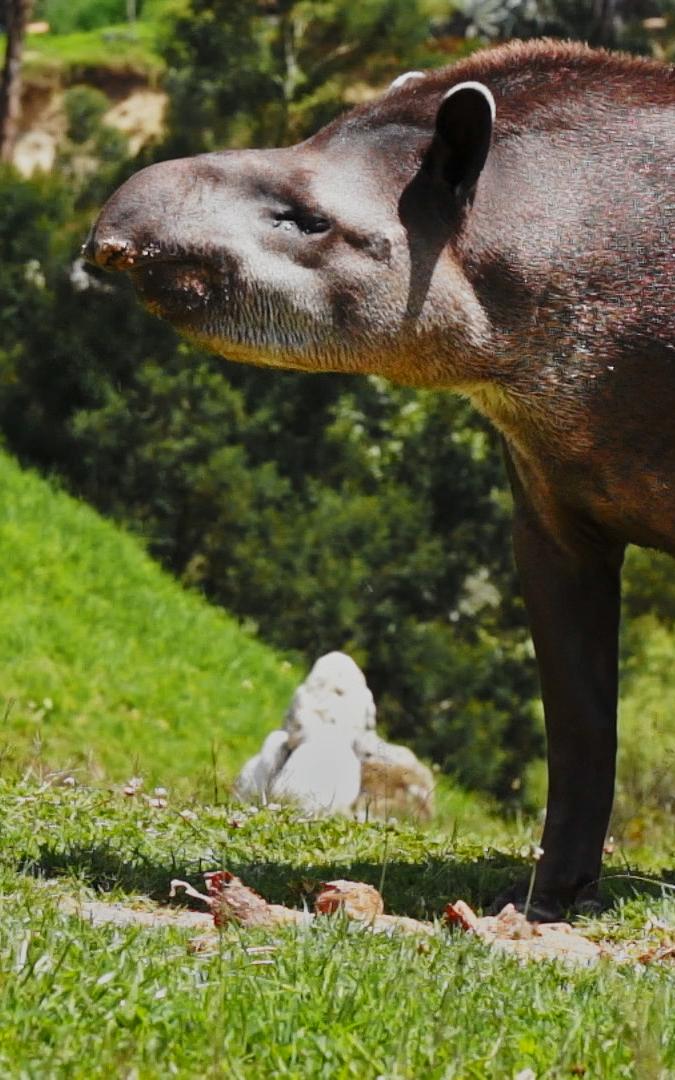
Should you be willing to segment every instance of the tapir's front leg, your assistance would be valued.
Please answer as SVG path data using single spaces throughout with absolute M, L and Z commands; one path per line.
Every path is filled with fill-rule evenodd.
M 546 820 L 542 844 L 544 852 L 537 869 L 531 917 L 555 920 L 583 894 L 592 897 L 599 879 L 603 846 L 612 805 L 615 775 L 618 645 L 620 598 L 620 569 L 624 549 L 605 546 L 587 537 L 579 540 L 576 550 L 561 546 L 540 523 L 515 484 L 516 512 L 514 527 L 515 552 L 539 666 L 547 732 L 549 784 Z

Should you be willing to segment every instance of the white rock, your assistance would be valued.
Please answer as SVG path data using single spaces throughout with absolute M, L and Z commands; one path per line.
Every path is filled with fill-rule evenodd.
M 343 652 L 332 652 L 320 658 L 294 694 L 286 715 L 283 730 L 272 732 L 267 738 L 260 752 L 246 764 L 235 784 L 235 792 L 241 799 L 267 802 L 294 802 L 309 814 L 361 812 L 386 817 L 394 810 L 426 817 L 431 814 L 434 782 L 433 775 L 409 748 L 388 743 L 374 731 L 376 714 L 373 697 L 357 664 Z
M 418 759 L 412 750 L 405 746 L 389 743 L 378 735 L 375 731 L 370 731 L 356 738 L 354 745 L 355 751 L 361 760 L 372 759 L 377 759 L 383 762 L 405 766 L 413 766 L 418 763 Z
M 277 730 L 270 733 L 265 740 L 259 753 L 247 762 L 236 779 L 234 786 L 234 794 L 242 800 L 257 799 L 267 800 L 272 779 L 279 773 L 289 754 L 287 731 Z
M 372 731 L 363 734 L 355 740 L 354 749 L 361 762 L 361 790 L 357 810 L 361 816 L 368 815 L 387 818 L 390 813 L 408 813 L 427 819 L 433 815 L 433 796 L 435 783 L 432 771 L 417 758 L 413 751 L 406 747 L 389 743 Z
M 339 733 L 325 730 L 303 742 L 293 751 L 269 787 L 270 797 L 280 800 L 296 802 L 309 813 L 348 813 L 359 796 L 361 784 L 361 766 L 349 740 Z
M 286 715 L 284 726 L 289 736 L 289 747 L 294 748 L 327 728 L 338 728 L 349 740 L 375 727 L 376 710 L 372 694 L 358 665 L 346 653 L 332 652 L 318 659 L 304 683 L 296 690 Z

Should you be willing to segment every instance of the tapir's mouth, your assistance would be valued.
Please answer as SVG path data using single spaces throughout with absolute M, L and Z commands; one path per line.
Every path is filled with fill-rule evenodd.
M 189 321 L 205 309 L 212 299 L 213 292 L 220 275 L 215 267 L 194 260 L 170 258 L 166 260 L 156 258 L 148 261 L 140 260 L 128 268 L 128 272 L 145 305 L 154 313 L 172 321 L 182 322 Z
M 155 241 L 135 242 L 122 236 L 102 234 L 99 226 L 95 226 L 82 249 L 84 259 L 102 269 L 127 273 L 144 303 L 152 312 L 178 324 L 186 324 L 199 321 L 199 315 L 211 303 L 216 283 L 223 284 L 224 269 L 199 253 L 167 249 Z

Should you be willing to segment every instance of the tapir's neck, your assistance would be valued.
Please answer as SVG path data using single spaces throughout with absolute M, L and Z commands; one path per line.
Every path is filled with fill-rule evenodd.
M 542 143 L 523 155 L 521 138 L 510 137 L 494 147 L 478 185 L 475 199 L 454 251 L 483 317 L 482 340 L 454 365 L 449 355 L 453 388 L 467 395 L 509 440 L 519 445 L 535 445 L 554 455 L 582 438 L 583 418 L 595 387 L 611 367 L 611 344 L 603 329 L 599 303 L 588 301 L 589 281 L 593 271 L 593 247 L 580 219 L 580 169 L 547 133 L 532 137 Z M 525 156 L 528 172 L 522 175 Z

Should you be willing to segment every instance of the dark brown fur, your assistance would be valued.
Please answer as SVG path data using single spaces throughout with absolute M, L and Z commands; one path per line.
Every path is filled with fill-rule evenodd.
M 620 567 L 627 542 L 675 551 L 675 343 L 673 334 L 675 77 L 666 65 L 548 41 L 513 44 L 482 53 L 404 85 L 340 118 L 301 145 L 277 151 L 229 152 L 155 166 L 134 176 L 107 204 L 89 240 L 88 253 L 101 265 L 130 271 L 146 303 L 194 338 L 241 361 L 314 370 L 371 371 L 405 383 L 453 389 L 468 395 L 502 432 L 515 503 L 514 543 L 541 673 L 549 749 L 549 800 L 533 912 L 549 918 L 596 887 L 614 777 Z
M 479 52 L 454 65 L 428 73 L 423 80 L 407 84 L 372 103 L 363 104 L 324 128 L 315 138 L 321 142 L 354 130 L 373 131 L 390 125 L 416 127 L 427 135 L 432 130 L 440 98 L 454 85 L 467 81 L 480 81 L 488 85 L 495 98 L 498 119 L 495 142 L 523 133 L 563 131 L 579 115 L 575 111 L 581 98 L 585 109 L 609 110 L 651 106 L 672 108 L 675 92 L 675 70 L 653 60 L 598 50 L 576 43 L 541 40 L 526 42 L 516 41 L 492 50 Z

